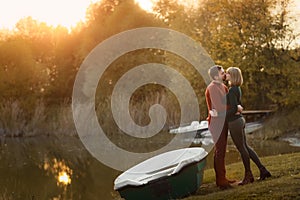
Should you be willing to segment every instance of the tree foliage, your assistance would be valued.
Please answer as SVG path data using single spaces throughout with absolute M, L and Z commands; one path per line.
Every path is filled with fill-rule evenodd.
M 278 104 L 279 106 L 296 105 L 296 102 L 291 100 L 295 97 L 289 96 L 288 90 L 296 91 L 298 82 L 295 76 L 299 76 L 299 67 L 296 67 L 289 54 L 290 51 L 286 45 L 286 40 L 292 32 L 287 23 L 287 0 L 272 1 L 268 0 L 261 1 L 255 0 L 212 0 L 208 1 L 204 1 L 200 9 L 198 23 L 200 27 L 200 40 L 202 45 L 206 47 L 216 63 L 223 65 L 226 68 L 232 66 L 240 67 L 243 72 L 245 82 L 243 86 L 244 94 L 244 104 L 251 108 L 264 108 L 270 104 Z M 277 14 L 273 13 L 276 7 Z
M 148 26 L 167 27 L 184 33 L 200 43 L 207 51 L 216 63 L 222 65 L 226 68 L 232 66 L 241 67 L 245 81 L 243 88 L 245 108 L 264 108 L 273 103 L 280 107 L 297 106 L 299 97 L 299 80 L 300 75 L 299 60 L 299 48 L 292 50 L 290 44 L 295 37 L 287 21 L 287 6 L 290 0 L 203 0 L 191 8 L 184 7 L 175 0 L 169 1 L 161 0 L 155 5 L 154 13 L 145 12 L 132 0 L 103 0 L 93 4 L 88 8 L 86 17 L 87 21 L 70 32 L 65 27 L 52 27 L 28 17 L 17 22 L 15 31 L 9 34 L 3 30 L 0 35 L 0 88 L 2 96 L 6 98 L 42 97 L 47 99 L 51 102 L 58 102 L 66 98 L 70 99 L 76 74 L 83 60 L 96 45 L 113 35 L 129 29 Z M 115 62 L 114 72 L 121 71 L 125 64 L 129 66 L 140 63 L 141 55 L 146 56 L 148 61 L 160 54 L 157 60 L 172 65 L 188 77 L 194 88 L 200 87 L 198 78 L 193 71 L 186 70 L 188 65 L 175 56 L 164 52 L 149 50 L 144 52 L 132 52 L 130 58 L 125 56 L 122 64 Z M 116 78 L 112 72 L 109 77 L 104 77 L 107 83 Z

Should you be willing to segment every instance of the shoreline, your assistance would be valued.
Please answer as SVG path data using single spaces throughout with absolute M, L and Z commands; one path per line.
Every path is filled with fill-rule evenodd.
M 226 199 L 230 200 L 243 199 L 296 199 L 300 197 L 300 152 L 297 153 L 293 153 L 281 155 L 262 157 L 261 160 L 270 171 L 273 176 L 263 181 L 259 181 L 255 180 L 254 183 L 242 186 L 233 186 L 233 188 L 226 190 L 222 190 L 217 187 L 214 182 L 215 180 L 213 169 L 206 169 L 204 172 L 204 176 L 203 183 L 195 195 L 189 196 L 183 200 L 218 199 Z M 238 162 L 226 166 L 227 172 L 227 176 L 232 179 L 238 180 L 243 177 L 243 167 L 242 162 Z M 255 177 L 259 177 L 259 172 L 255 165 L 251 161 L 251 168 Z

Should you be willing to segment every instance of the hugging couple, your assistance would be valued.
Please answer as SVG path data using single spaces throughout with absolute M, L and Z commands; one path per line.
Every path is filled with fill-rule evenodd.
M 210 68 L 208 72 L 210 77 L 212 80 L 208 86 L 205 93 L 207 105 L 209 113 L 208 115 L 209 129 L 212 135 L 215 144 L 214 159 L 214 168 L 216 176 L 216 185 L 222 189 L 226 189 L 231 187 L 235 180 L 230 180 L 226 178 L 225 161 L 225 157 L 227 142 L 228 130 L 229 130 L 232 140 L 241 155 L 245 171 L 244 178 L 237 185 L 243 185 L 251 183 L 255 180 L 250 167 L 250 159 L 254 162 L 259 169 L 260 173 L 259 181 L 271 176 L 270 173 L 261 162 L 255 151 L 250 147 L 248 146 L 244 129 L 245 127 L 245 120 L 242 114 L 243 108 L 241 105 L 241 97 L 242 95 L 240 86 L 242 85 L 243 81 L 241 70 L 239 68 L 233 67 L 227 68 L 226 73 L 221 66 L 215 65 Z M 229 84 L 229 88 L 222 82 L 226 80 Z

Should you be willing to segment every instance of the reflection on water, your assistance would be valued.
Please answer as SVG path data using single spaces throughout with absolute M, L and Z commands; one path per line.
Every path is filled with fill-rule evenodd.
M 47 172 L 48 172 L 54 175 L 54 176 L 57 181 L 57 186 L 59 186 L 65 188 L 71 183 L 72 170 L 67 166 L 63 160 L 61 161 L 57 161 L 57 159 L 55 158 L 51 161 L 44 161 L 43 169 Z
M 299 132 L 292 134 L 288 134 L 281 137 L 279 139 L 283 141 L 288 142 L 291 146 L 300 147 L 300 132 Z
M 56 137 L 39 136 L 28 138 L 0 138 L 0 200 L 8 200 L 12 199 L 14 200 L 35 199 L 58 200 L 64 199 L 73 200 L 81 199 L 85 200 L 102 199 L 108 200 L 113 199 L 120 199 L 118 193 L 113 190 L 113 181 L 121 172 L 108 168 L 91 156 L 84 147 L 79 139 L 74 137 Z M 254 138 L 249 138 L 248 142 L 256 151 L 261 156 L 275 155 L 280 154 L 300 151 L 300 147 L 291 147 L 287 142 L 258 140 Z M 229 138 L 228 151 L 226 157 L 226 162 L 229 163 L 240 161 L 240 157 Z M 212 153 L 210 153 L 207 164 L 207 168 L 212 167 Z
M 43 199 L 47 200 L 84 199 L 82 200 L 116 199 L 118 196 L 117 192 L 113 191 L 113 184 L 114 178 L 120 173 L 103 165 L 97 160 L 92 157 L 83 146 L 79 139 L 74 137 L 58 137 L 60 138 L 41 136 L 29 138 L 1 138 L 0 153 L 0 200 L 9 199 L 17 200 L 32 199 L 38 200 Z
M 58 184 L 61 184 L 65 186 L 65 185 L 69 185 L 71 182 L 70 176 L 66 173 L 68 172 L 63 171 L 61 172 L 59 172 L 58 179 Z

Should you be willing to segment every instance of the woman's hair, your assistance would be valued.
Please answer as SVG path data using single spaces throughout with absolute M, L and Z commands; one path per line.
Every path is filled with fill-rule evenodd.
M 242 74 L 240 69 L 236 67 L 229 67 L 226 71 L 229 75 L 230 73 L 230 85 L 234 85 L 238 86 L 242 85 L 243 81 L 243 79 Z

